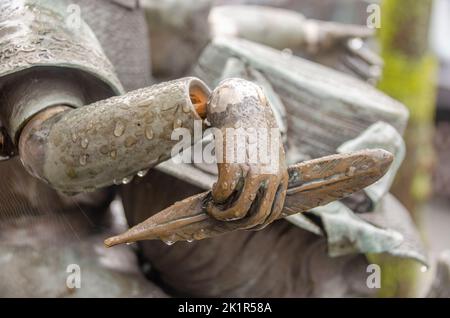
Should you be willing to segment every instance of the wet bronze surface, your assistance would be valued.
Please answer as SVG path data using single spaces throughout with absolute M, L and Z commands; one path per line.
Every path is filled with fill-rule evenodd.
M 109 246 L 141 240 L 158 239 L 168 242 L 199 240 L 236 230 L 260 229 L 282 217 L 306 211 L 313 208 L 347 196 L 362 189 L 376 181 L 385 174 L 393 159 L 392 154 L 383 150 L 367 150 L 346 154 L 334 155 L 304 162 L 287 168 L 283 146 L 278 128 L 269 104 L 261 88 L 251 82 L 241 79 L 233 78 L 222 81 L 210 96 L 207 107 L 207 119 L 215 129 L 215 153 L 218 164 L 218 179 L 210 192 L 197 194 L 175 204 L 135 226 L 123 234 L 106 240 L 104 245 Z M 228 144 L 227 139 L 237 137 L 235 132 L 244 133 L 249 130 L 261 128 L 267 132 L 274 129 L 276 139 L 251 141 L 249 135 L 245 135 L 242 161 L 230 155 L 239 156 L 240 145 L 234 140 Z M 253 144 L 254 148 L 265 147 L 270 150 L 271 162 L 250 159 Z M 235 135 L 232 137 L 228 133 L 231 130 Z M 274 143 L 276 147 L 268 143 Z
M 289 183 L 286 198 L 281 217 L 306 211 L 312 208 L 347 196 L 362 189 L 378 180 L 384 175 L 393 159 L 391 154 L 382 150 L 365 150 L 347 154 L 333 155 L 308 161 L 289 167 Z M 169 242 L 198 240 L 219 235 L 232 231 L 246 228 L 245 220 L 231 221 L 222 221 L 215 219 L 208 214 L 205 207 L 212 199 L 209 191 L 188 198 L 179 202 L 156 214 L 122 234 L 105 240 L 105 245 L 109 247 L 114 245 L 142 240 L 160 239 Z
M 217 220 L 226 221 L 240 220 L 240 228 L 263 227 L 277 219 L 281 212 L 286 193 L 288 178 L 284 149 L 279 130 L 270 106 L 261 88 L 253 83 L 242 79 L 232 78 L 224 81 L 212 92 L 208 106 L 208 119 L 212 126 L 220 129 L 221 140 L 216 140 L 216 154 L 218 161 L 218 179 L 211 191 L 211 200 L 206 201 L 206 211 Z M 269 152 L 268 160 L 261 160 L 259 151 L 262 146 Z M 243 150 L 237 140 L 242 133 L 246 139 Z M 259 140 L 257 134 L 258 130 L 267 133 L 266 138 Z M 227 158 L 230 154 L 234 158 Z M 230 143 L 227 138 L 233 139 Z M 254 132 L 252 137 L 250 131 Z

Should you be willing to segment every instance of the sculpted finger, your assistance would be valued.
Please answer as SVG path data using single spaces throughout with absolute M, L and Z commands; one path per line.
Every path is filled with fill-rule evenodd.
M 282 212 L 286 195 L 286 193 L 288 185 L 288 181 L 287 172 L 286 174 L 286 178 L 283 178 L 283 179 L 279 185 L 274 198 L 271 210 L 271 212 L 268 218 L 265 223 L 269 224 L 278 219 Z
M 220 205 L 212 201 L 208 202 L 206 208 L 207 212 L 215 218 L 219 220 L 226 221 L 236 220 L 241 219 L 246 216 L 252 204 L 256 198 L 258 191 L 262 184 L 263 180 L 260 176 L 253 177 L 249 176 L 245 179 L 244 186 L 237 200 L 233 202 L 231 207 L 225 207 L 225 209 L 220 208 Z
M 262 192 L 258 199 L 260 200 L 257 204 L 253 206 L 249 213 L 249 217 L 244 220 L 242 220 L 243 224 L 242 229 L 252 229 L 263 224 L 266 224 L 266 220 L 269 216 L 271 212 L 272 205 L 274 201 L 277 189 L 278 189 L 278 184 L 273 182 L 276 180 L 272 180 L 268 181 L 266 188 L 262 188 Z M 260 227 L 263 228 L 264 226 Z
M 215 203 L 222 203 L 228 200 L 233 193 L 237 190 L 240 180 L 245 177 L 244 173 L 245 173 L 239 165 L 220 164 L 218 167 L 218 179 L 212 188 L 212 197 Z

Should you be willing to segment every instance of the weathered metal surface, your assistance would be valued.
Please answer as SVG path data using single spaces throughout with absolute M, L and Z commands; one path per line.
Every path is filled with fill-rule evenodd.
M 263 74 L 252 68 L 248 68 L 244 62 L 236 58 L 230 58 L 224 68 L 221 76 L 222 80 L 230 78 L 241 78 L 255 83 L 261 87 L 270 105 L 278 127 L 282 136 L 283 142 L 287 142 L 287 127 L 286 110 L 280 98 L 273 88 L 269 81 L 265 78 Z
M 370 148 L 368 149 L 379 148 L 388 151 L 394 155 L 394 161 L 389 170 L 384 177 L 374 184 L 364 189 L 374 206 L 388 193 L 397 172 L 405 157 L 406 150 L 404 141 L 400 134 L 389 124 L 382 122 L 377 122 L 364 131 L 360 136 L 344 143 L 338 147 L 337 152 L 342 153 L 350 152 Z
M 358 137 L 348 141 L 338 148 L 338 152 L 345 153 L 370 148 L 379 148 L 384 149 L 394 154 L 394 160 L 387 173 L 379 180 L 358 193 L 348 197 L 338 202 L 333 202 L 324 206 L 311 209 L 309 213 L 292 215 L 287 218 L 293 224 L 317 234 L 326 236 L 328 243 L 328 254 L 333 257 L 354 253 L 378 253 L 385 252 L 396 256 L 412 258 L 424 264 L 427 264 L 427 257 L 419 235 L 406 210 L 388 194 L 392 179 L 403 159 L 405 150 L 403 140 L 393 127 L 384 122 L 379 122 L 372 125 Z M 321 228 L 311 222 L 312 217 L 320 219 Z M 377 220 L 374 224 L 371 220 Z
M 399 245 L 391 249 L 385 252 L 398 257 L 415 259 L 428 267 L 428 257 L 426 249 L 416 225 L 411 217 L 410 213 L 392 194 L 387 194 L 379 203 L 371 213 L 366 213 L 358 214 L 356 215 L 364 221 L 373 225 L 378 228 L 399 233 L 403 239 Z
M 54 188 L 65 193 L 73 193 L 92 190 L 116 183 L 127 183 L 131 177 L 142 170 L 150 168 L 170 157 L 172 148 L 178 141 L 170 139 L 174 128 L 184 127 L 192 133 L 195 120 L 201 120 L 192 103 L 190 95 L 192 90 L 197 90 L 205 96 L 209 96 L 209 90 L 203 82 L 194 78 L 185 78 L 141 89 L 94 103 L 81 108 L 65 110 L 55 115 L 49 116 L 44 113 L 40 114 L 25 127 L 20 140 L 21 159 L 27 169 L 34 175 L 49 183 Z
M 42 66 L 67 67 L 86 72 L 96 77 L 100 81 L 108 84 L 114 93 L 119 93 L 123 92 L 122 86 L 116 76 L 113 67 L 106 57 L 92 31 L 81 19 L 72 25 L 67 18 L 67 10 L 69 2 L 65 1 L 33 0 L 3 0 L 0 5 L 0 18 L 2 29 L 6 31 L 2 33 L 0 39 L 0 78 L 32 67 Z
M 280 96 L 288 114 L 288 142 L 287 157 L 290 158 L 290 151 L 302 154 L 308 158 L 315 158 L 334 153 L 337 147 L 347 140 L 355 138 L 370 125 L 381 120 L 390 124 L 401 133 L 405 128 L 408 117 L 408 112 L 404 106 L 367 84 L 363 82 L 322 66 L 294 56 L 287 56 L 281 52 L 248 41 L 228 38 L 219 38 L 213 40 L 204 51 L 200 59 L 195 73 L 209 84 L 214 87 L 222 76 L 223 69 L 230 58 L 237 58 L 243 61 L 247 66 L 255 69 L 262 73 L 272 85 L 276 93 Z
M 133 90 L 151 85 L 153 83 L 151 79 L 152 72 L 151 65 L 151 55 L 150 44 L 151 40 L 148 33 L 148 27 L 143 8 L 139 4 L 140 0 L 70 0 L 70 4 L 75 4 L 79 6 L 81 10 L 81 17 L 89 26 L 93 31 L 100 44 L 106 56 L 110 60 L 119 79 L 126 91 Z
M 60 104 L 76 107 L 115 95 L 123 92 L 123 88 L 116 75 L 113 67 L 104 53 L 94 34 L 87 24 L 78 16 L 74 17 L 70 16 L 69 5 L 67 1 L 54 2 L 45 0 L 5 0 L 0 5 L 0 26 L 3 31 L 0 36 L 0 89 L 2 93 L 0 112 L 11 139 L 16 142 L 18 133 L 26 122 L 35 114 L 48 107 Z
M 288 177 L 284 151 L 280 133 L 270 105 L 261 88 L 254 83 L 241 79 L 233 78 L 222 81 L 212 93 L 207 108 L 208 120 L 212 126 L 219 129 L 222 140 L 216 140 L 216 154 L 218 165 L 218 180 L 211 190 L 212 200 L 207 203 L 206 209 L 210 215 L 219 220 L 229 220 L 247 219 L 241 223 L 241 228 L 263 227 L 279 217 L 281 213 L 287 189 Z M 253 146 L 240 145 L 235 141 L 240 131 Z M 265 133 L 266 138 L 258 138 L 258 133 L 261 129 Z M 244 135 L 250 130 L 254 132 L 253 136 L 254 140 L 250 141 L 251 136 Z M 267 162 L 263 162 L 262 153 L 266 156 L 269 151 Z M 229 158 L 228 156 L 238 157 L 241 151 L 241 163 L 238 158 Z M 239 191 L 239 197 L 234 196 L 235 191 Z M 257 208 L 251 208 L 258 202 Z M 233 134 L 229 134 L 230 128 Z
M 282 216 L 286 216 L 305 211 L 317 206 L 326 204 L 360 190 L 376 181 L 384 175 L 392 161 L 392 155 L 382 150 L 367 150 L 350 154 L 334 155 L 301 163 L 289 168 L 289 184 Z M 183 240 L 198 240 L 229 232 L 240 228 L 242 220 L 222 222 L 210 217 L 204 208 L 210 197 L 209 192 L 196 195 L 179 202 L 132 228 L 123 234 L 107 239 L 104 244 L 108 246 L 141 240 L 159 239 L 171 242 Z
M 9 78 L 4 84 L 0 101 L 2 105 L 0 108 L 0 117 L 4 120 L 4 125 L 7 130 L 10 137 L 16 146 L 18 141 L 20 132 L 29 119 L 39 112 L 50 107 L 62 105 L 75 108 L 91 103 L 98 100 L 107 98 L 112 95 L 111 90 L 106 86 L 101 84 L 94 78 L 87 75 L 83 76 L 78 72 L 71 69 L 66 69 L 62 72 L 60 68 L 51 67 L 53 68 L 36 68 L 25 70 Z
M 331 259 L 327 254 L 327 244 L 325 239 L 280 220 L 260 231 L 238 231 L 214 238 L 189 243 L 181 242 L 168 246 L 159 240 L 138 242 L 142 255 L 152 263 L 156 275 L 161 278 L 161 283 L 180 295 L 192 297 L 369 297 L 374 297 L 377 290 L 368 288 L 366 284 L 368 263 L 363 254 L 353 254 Z M 139 192 L 139 201 L 133 203 L 135 213 L 139 209 L 147 212 L 149 207 L 153 209 L 152 203 L 157 198 L 166 197 L 164 191 L 149 192 L 150 185 L 141 184 L 128 191 Z M 155 181 L 159 183 L 167 179 L 153 177 L 148 182 Z M 163 184 L 174 184 L 170 182 Z

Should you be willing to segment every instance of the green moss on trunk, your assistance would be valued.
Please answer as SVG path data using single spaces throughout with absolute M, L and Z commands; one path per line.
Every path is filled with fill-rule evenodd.
M 379 84 L 379 88 L 389 95 L 405 104 L 410 112 L 410 120 L 404 136 L 406 144 L 407 155 L 393 185 L 392 191 L 407 208 L 411 211 L 416 222 L 420 220 L 418 212 L 425 201 L 431 193 L 431 171 L 434 155 L 432 144 L 432 138 L 434 126 L 433 121 L 435 110 L 436 81 L 437 73 L 437 61 L 428 49 L 428 37 L 432 0 L 382 0 L 382 18 L 379 36 L 381 47 L 381 54 L 385 62 L 383 77 Z M 382 288 L 380 292 L 380 296 L 413 296 L 412 291 L 415 290 L 420 266 L 411 261 L 382 256 L 371 255 L 370 259 L 380 264 L 382 268 Z

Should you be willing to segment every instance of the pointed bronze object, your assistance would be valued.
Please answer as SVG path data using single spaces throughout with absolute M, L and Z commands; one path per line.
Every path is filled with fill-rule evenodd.
M 294 214 L 304 212 L 317 206 L 324 205 L 335 200 L 341 199 L 372 184 L 381 178 L 387 171 L 393 159 L 392 153 L 379 149 L 370 149 L 350 153 L 331 155 L 289 166 L 289 184 L 282 214 L 283 217 Z M 158 239 L 170 243 L 178 241 L 187 241 L 198 240 L 215 236 L 236 230 L 243 229 L 239 221 L 219 221 L 210 216 L 205 209 L 206 204 L 211 199 L 210 192 L 205 192 L 190 197 L 178 202 L 138 224 L 122 234 L 106 239 L 104 243 L 108 247 L 123 243 L 129 243 L 142 240 L 153 240 Z

